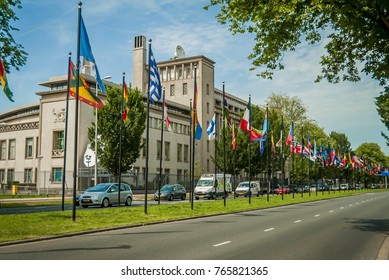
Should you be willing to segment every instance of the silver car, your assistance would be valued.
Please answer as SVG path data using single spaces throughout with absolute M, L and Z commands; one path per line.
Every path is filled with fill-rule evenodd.
M 118 197 L 119 183 L 102 183 L 95 186 L 88 188 L 79 198 L 79 202 L 82 207 L 86 208 L 89 206 L 94 206 L 99 205 L 102 207 L 106 207 L 110 206 L 114 204 L 118 204 Z M 120 203 L 129 206 L 132 204 L 133 194 L 131 188 L 128 184 L 122 183 L 120 185 Z

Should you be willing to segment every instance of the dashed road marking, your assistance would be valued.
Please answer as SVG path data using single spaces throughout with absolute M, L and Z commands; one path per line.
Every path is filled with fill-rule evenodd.
M 321 214 L 317 214 L 313 217 L 319 217 L 320 215 Z
M 274 230 L 276 228 L 269 228 L 265 230 L 264 231 L 264 232 L 268 232 Z
M 293 222 L 295 223 L 299 223 L 303 220 L 297 220 L 295 221 Z
M 224 245 L 231 243 L 231 241 L 226 241 L 218 244 L 212 245 L 215 247 L 221 246 Z
M 334 211 L 334 210 L 330 210 L 329 213 L 335 212 Z

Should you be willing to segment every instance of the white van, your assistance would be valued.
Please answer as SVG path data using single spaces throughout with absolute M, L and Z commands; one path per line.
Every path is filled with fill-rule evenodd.
M 194 190 L 194 195 L 196 200 L 201 198 L 214 199 L 220 197 L 228 196 L 228 194 L 232 192 L 231 178 L 231 174 L 217 173 L 215 181 L 215 174 L 203 174 L 198 181 Z M 224 180 L 224 175 L 225 177 L 225 183 Z
M 248 197 L 249 195 L 249 181 L 245 181 L 240 183 L 239 184 L 235 190 L 235 194 L 234 192 L 235 197 L 244 196 L 244 197 Z M 258 196 L 261 194 L 260 187 L 260 183 L 257 181 L 251 181 L 250 184 L 251 184 L 250 188 L 251 192 L 251 196 Z

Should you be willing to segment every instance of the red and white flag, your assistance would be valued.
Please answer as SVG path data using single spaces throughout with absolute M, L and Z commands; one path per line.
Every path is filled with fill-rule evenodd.
M 250 113 L 249 107 L 246 107 L 246 109 L 242 119 L 239 126 L 240 128 L 248 133 L 250 133 L 251 130 L 250 123 L 249 119 Z
M 164 103 L 164 117 L 167 127 L 168 131 L 172 133 L 173 132 L 172 128 L 171 123 L 168 116 L 168 110 L 166 100 Z

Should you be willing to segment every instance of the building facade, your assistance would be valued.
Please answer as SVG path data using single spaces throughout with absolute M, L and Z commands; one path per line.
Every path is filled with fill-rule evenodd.
M 19 182 L 19 190 L 29 190 L 44 193 L 61 192 L 63 185 L 61 179 L 65 178 L 65 190 L 71 192 L 73 188 L 73 179 L 75 156 L 77 163 L 77 190 L 82 190 L 94 183 L 96 170 L 98 174 L 97 182 L 108 180 L 109 176 L 98 164 L 96 168 L 92 162 L 87 160 L 88 140 L 88 129 L 96 119 L 94 108 L 79 101 L 78 130 L 78 139 L 75 139 L 75 100 L 71 98 L 67 101 L 67 76 L 51 77 L 48 81 L 39 84 L 46 89 L 36 94 L 40 97 L 39 102 L 10 110 L 0 114 L 0 179 L 3 189 L 8 188 L 15 182 Z M 173 129 L 172 133 L 165 131 L 162 152 L 160 148 L 161 126 L 165 126 L 162 121 L 162 102 L 157 102 L 150 105 L 149 125 L 149 181 L 154 181 L 160 170 L 160 158 L 162 157 L 162 172 L 166 178 L 179 182 L 185 181 L 189 173 L 190 159 L 190 103 L 194 95 L 195 71 L 198 96 L 197 112 L 203 131 L 201 141 L 196 141 L 195 174 L 214 172 L 214 165 L 210 156 L 214 154 L 214 145 L 208 141 L 206 130 L 214 113 L 216 113 L 218 124 L 222 121 L 223 92 L 214 86 L 214 61 L 204 56 L 187 57 L 181 52 L 171 59 L 157 63 Z M 148 87 L 147 45 L 145 36 L 137 36 L 134 41 L 133 56 L 133 70 L 132 85 L 139 88 L 144 94 L 146 107 Z M 132 180 L 131 184 L 143 186 L 146 161 L 146 152 L 144 148 L 127 177 L 123 177 L 125 181 Z M 226 92 L 230 116 L 238 123 L 248 103 Z M 85 75 L 91 86 L 98 90 L 92 76 Z M 107 86 L 121 86 L 105 80 Z M 146 132 L 142 139 L 146 143 Z M 105 96 L 98 94 L 104 100 Z M 77 147 L 77 156 L 74 148 Z

